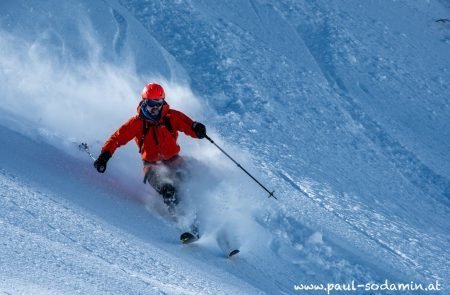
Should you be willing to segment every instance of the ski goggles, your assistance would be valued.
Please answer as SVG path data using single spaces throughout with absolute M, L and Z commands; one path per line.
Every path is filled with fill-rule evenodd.
M 160 99 L 158 100 L 145 100 L 145 102 L 144 102 L 147 109 L 160 108 L 162 107 L 164 103 L 164 99 Z

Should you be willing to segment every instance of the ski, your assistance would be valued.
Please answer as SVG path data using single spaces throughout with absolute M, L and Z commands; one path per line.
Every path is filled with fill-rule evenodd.
M 218 246 L 222 249 L 224 253 L 226 258 L 230 259 L 239 253 L 241 253 L 239 249 L 232 247 L 232 244 L 236 245 L 235 239 L 231 239 L 228 231 L 224 228 L 219 230 L 217 234 L 216 239 Z M 189 244 L 197 242 L 200 238 L 198 227 L 198 220 L 195 218 L 194 222 L 190 225 L 190 230 L 185 232 L 180 235 L 180 240 L 182 244 Z
M 234 256 L 239 253 L 240 253 L 240 250 L 236 249 L 232 250 L 228 255 L 228 258 L 230 258 Z
M 199 238 L 199 236 L 197 235 L 195 235 L 189 232 L 185 232 L 180 235 L 180 240 L 182 243 L 183 244 L 189 244 L 194 242 L 198 240 Z
M 195 242 L 199 240 L 199 236 L 194 234 L 190 232 L 185 232 L 180 235 L 180 240 L 182 244 L 190 244 Z M 227 257 L 227 258 L 231 258 L 241 252 L 240 251 L 239 249 L 234 249 L 230 251 L 229 250 Z
M 223 251 L 228 259 L 230 259 L 240 252 L 240 250 L 236 248 L 232 247 L 238 244 L 237 243 L 237 242 L 226 228 L 222 228 L 222 229 L 218 231 L 216 238 L 217 243 L 218 245 Z

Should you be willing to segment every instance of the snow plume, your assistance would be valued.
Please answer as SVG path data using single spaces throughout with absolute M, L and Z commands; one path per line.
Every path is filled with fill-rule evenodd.
M 130 117 L 136 113 L 136 108 L 140 99 L 140 91 L 145 84 L 151 81 L 156 81 L 165 87 L 170 104 L 181 108 L 188 113 L 196 116 L 201 110 L 201 106 L 190 90 L 174 81 L 168 81 L 157 74 L 142 76 L 136 73 L 132 57 L 125 58 L 125 62 L 115 63 L 103 58 L 102 47 L 89 25 L 80 25 L 79 31 L 83 33 L 79 48 L 85 48 L 86 58 L 77 58 L 64 45 L 63 37 L 50 30 L 46 30 L 33 38 L 21 38 L 6 32 L 0 32 L 0 78 L 2 82 L 0 86 L 1 98 L 0 111 L 2 115 L 0 123 L 33 138 L 46 141 L 73 154 L 78 143 L 85 142 L 90 143 L 93 154 L 97 154 L 101 146 L 108 136 Z M 131 152 L 118 153 L 120 158 L 132 158 L 136 152 L 134 148 Z M 129 165 L 122 163 L 122 168 L 126 169 Z
M 1 53 L 0 62 L 2 85 L 1 84 L 2 99 L 1 108 L 4 113 L 8 113 L 19 121 L 20 127 L 33 134 L 38 130 L 42 133 L 54 135 L 59 140 L 78 140 L 83 139 L 91 141 L 104 135 L 109 126 L 119 122 L 127 116 L 126 112 L 117 110 L 127 110 L 132 111 L 137 101 L 137 91 L 140 85 L 139 77 L 133 74 L 130 67 L 118 66 L 101 61 L 98 54 L 101 49 L 94 41 L 92 37 L 87 32 L 85 41 L 89 46 L 89 52 L 93 52 L 87 60 L 74 59 L 67 55 L 63 49 L 57 52 L 45 42 L 45 36 L 39 36 L 33 41 L 17 38 L 4 32 L 0 34 Z
M 83 32 L 82 45 L 88 53 L 86 59 L 76 59 L 64 46 L 64 42 L 51 41 L 49 36 L 55 32 L 46 31 L 32 40 L 17 37 L 5 32 L 0 32 L 0 79 L 5 82 L 0 85 L 1 99 L 0 111 L 2 115 L 0 123 L 36 140 L 47 142 L 87 162 L 91 160 L 76 149 L 79 142 L 86 142 L 90 145 L 92 153 L 97 156 L 101 146 L 111 133 L 135 113 L 142 87 L 149 81 L 157 81 L 164 86 L 168 102 L 172 108 L 181 110 L 194 119 L 204 122 L 208 110 L 188 87 L 175 81 L 170 81 L 157 75 L 142 77 L 135 72 L 131 56 L 126 63 L 116 64 L 102 58 L 102 48 L 89 26 L 84 26 L 79 30 Z M 182 135 L 180 139 L 182 154 L 191 160 L 195 172 L 189 187 L 193 202 L 201 220 L 211 225 L 207 230 L 211 232 L 213 228 L 220 228 L 234 220 L 238 220 L 242 228 L 251 205 L 245 202 L 252 198 L 243 197 L 253 187 L 248 180 L 242 183 L 243 174 L 223 155 L 213 146 L 205 140 L 194 140 Z M 137 183 L 142 181 L 141 164 L 135 143 L 130 143 L 125 147 L 117 150 L 112 161 L 108 162 L 108 173 L 115 175 L 127 175 Z M 207 123 L 208 134 L 222 145 L 225 144 Z M 241 151 L 225 145 L 241 161 L 246 161 Z M 154 193 L 146 187 L 138 186 L 153 199 Z M 246 208 L 246 214 L 237 217 L 241 208 Z
M 91 165 L 89 157 L 77 151 L 78 143 L 88 142 L 94 156 L 98 155 L 101 146 L 113 131 L 136 113 L 141 90 L 147 82 L 156 81 L 165 87 L 168 104 L 175 109 L 181 110 L 195 120 L 206 123 L 209 135 L 247 167 L 251 168 L 250 157 L 237 148 L 223 142 L 213 129 L 213 121 L 207 119 L 215 115 L 184 83 L 167 79 L 155 69 L 154 74 L 138 75 L 132 54 L 113 62 L 105 57 L 104 51 L 108 50 L 96 35 L 89 21 L 85 20 L 78 25 L 79 45 L 74 49 L 66 45 L 64 38 L 69 38 L 67 34 L 61 34 L 52 29 L 43 30 L 32 37 L 0 31 L 0 72 L 1 86 L 0 123 L 38 141 L 45 141 Z M 182 190 L 188 196 L 184 205 L 188 215 L 195 213 L 202 224 L 201 231 L 205 236 L 204 243 L 216 243 L 214 238 L 228 228 L 233 228 L 237 239 L 242 235 L 246 236 L 246 241 L 252 241 L 248 234 L 253 233 L 253 237 L 261 236 L 260 227 L 255 224 L 253 214 L 258 208 L 256 199 L 264 194 L 254 194 L 255 186 L 235 165 L 206 140 L 194 140 L 181 134 L 179 139 L 183 155 L 187 158 L 192 171 L 192 178 Z M 119 149 L 108 164 L 107 175 L 118 176 L 123 185 L 135 185 L 134 190 L 142 192 L 142 199 L 154 214 L 154 205 L 162 205 L 161 199 L 149 187 L 142 184 L 142 169 L 136 145 L 130 142 L 126 147 Z M 170 61 L 169 65 L 172 76 L 183 77 L 177 65 Z

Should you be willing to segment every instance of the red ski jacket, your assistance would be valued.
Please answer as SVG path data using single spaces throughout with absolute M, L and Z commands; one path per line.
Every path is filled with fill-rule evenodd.
M 194 138 L 198 138 L 192 128 L 193 120 L 180 111 L 170 109 L 169 104 L 164 104 L 160 120 L 156 122 L 146 119 L 140 110 L 140 104 L 138 107 L 138 114 L 131 118 L 110 136 L 103 146 L 101 151 L 109 151 L 112 155 L 118 147 L 124 145 L 134 138 L 136 143 L 140 149 L 142 159 L 148 162 L 154 162 L 162 160 L 167 160 L 175 156 L 180 152 L 180 148 L 177 143 L 178 131 L 181 131 Z M 143 137 L 146 124 L 147 131 Z

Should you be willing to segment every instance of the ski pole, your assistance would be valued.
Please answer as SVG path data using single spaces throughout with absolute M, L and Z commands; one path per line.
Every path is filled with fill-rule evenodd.
M 84 151 L 89 155 L 91 159 L 95 161 L 96 159 L 92 154 L 90 151 L 88 146 L 87 143 L 80 143 L 78 147 L 80 151 Z
M 206 135 L 205 134 L 205 138 L 209 141 L 214 145 L 224 154 L 232 161 L 241 169 L 250 177 L 267 192 L 269 193 L 269 198 L 272 197 L 276 199 L 278 198 L 274 196 L 274 191 L 271 192 L 262 184 L 252 175 L 245 169 L 235 160 L 219 146 L 209 137 Z
M 87 143 L 82 143 L 78 146 L 81 151 L 85 151 L 90 157 L 92 160 L 96 161 L 96 159 L 92 154 L 90 151 L 88 146 Z M 102 165 L 103 166 L 98 167 L 99 172 L 103 172 L 102 173 L 106 170 L 106 166 Z

